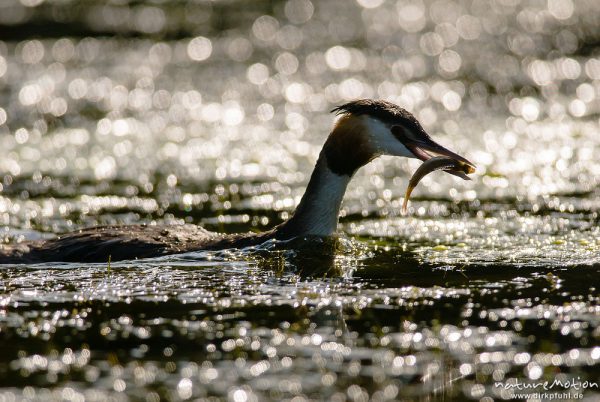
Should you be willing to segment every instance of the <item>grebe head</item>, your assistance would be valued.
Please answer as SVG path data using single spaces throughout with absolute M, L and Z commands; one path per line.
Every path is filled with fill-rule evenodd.
M 324 148 L 330 169 L 337 174 L 353 175 L 354 171 L 376 157 L 382 155 L 400 156 L 419 159 L 425 161 L 435 156 L 445 156 L 456 160 L 464 164 L 466 172 L 471 173 L 476 169 L 470 161 L 435 142 L 426 132 L 414 116 L 404 109 L 392 103 L 380 100 L 362 99 L 336 107 L 331 111 L 341 116 L 338 120 Z M 447 172 L 456 175 L 464 179 L 470 179 L 465 174 L 453 171 Z

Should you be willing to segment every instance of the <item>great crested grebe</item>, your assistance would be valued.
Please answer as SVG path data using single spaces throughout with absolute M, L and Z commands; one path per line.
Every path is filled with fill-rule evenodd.
M 8 245 L 0 245 L 0 263 L 77 262 L 104 262 L 131 259 L 145 258 L 201 250 L 212 250 L 247 247 L 260 244 L 271 239 L 286 240 L 301 236 L 332 236 L 336 231 L 340 207 L 346 188 L 354 173 L 361 167 L 380 155 L 388 155 L 415 158 L 426 161 L 436 156 L 443 156 L 468 169 L 446 171 L 464 179 L 468 179 L 464 172 L 470 173 L 475 169 L 472 163 L 433 141 L 413 115 L 401 107 L 387 101 L 364 99 L 347 103 L 331 110 L 340 116 L 322 148 L 304 195 L 291 218 L 270 230 L 262 233 L 225 234 L 213 233 L 192 224 L 161 226 L 145 225 L 107 226 L 88 228 L 65 234 L 49 240 Z

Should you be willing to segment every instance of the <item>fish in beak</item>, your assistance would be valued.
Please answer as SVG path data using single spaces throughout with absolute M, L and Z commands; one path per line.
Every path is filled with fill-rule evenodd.
M 437 143 L 422 129 L 416 134 L 400 126 L 393 126 L 391 129 L 394 136 L 417 158 L 425 162 L 434 157 L 440 156 L 448 158 L 456 161 L 456 169 L 444 169 L 445 172 L 452 174 L 465 180 L 471 180 L 467 175 L 475 172 L 476 169 L 474 164 L 465 158 L 457 154 Z

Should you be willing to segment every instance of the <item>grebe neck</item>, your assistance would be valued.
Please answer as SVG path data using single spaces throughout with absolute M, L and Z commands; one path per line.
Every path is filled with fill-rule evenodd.
M 347 186 L 351 179 L 350 175 L 334 173 L 330 168 L 324 149 L 320 155 L 313 171 L 306 190 L 292 217 L 277 229 L 277 238 L 286 239 L 298 236 L 310 235 L 321 236 L 329 236 L 334 234 L 337 228 L 339 211 Z

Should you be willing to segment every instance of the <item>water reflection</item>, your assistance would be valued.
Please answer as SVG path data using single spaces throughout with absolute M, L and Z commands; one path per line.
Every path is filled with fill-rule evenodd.
M 41 238 L 84 226 L 124 223 L 197 223 L 217 231 L 265 230 L 287 218 L 297 203 L 333 118 L 327 112 L 335 105 L 361 96 L 388 99 L 415 113 L 431 134 L 480 166 L 478 179 L 468 183 L 431 174 L 421 182 L 408 217 L 398 216 L 407 177 L 418 162 L 383 157 L 364 168 L 352 182 L 342 212 L 342 239 L 336 243 L 269 244 L 251 250 L 189 255 L 106 266 L 85 265 L 5 267 L 0 270 L 1 399 L 206 399 L 213 397 L 238 401 L 271 399 L 390 400 L 509 399 L 510 392 L 493 386 L 494 381 L 597 379 L 599 352 L 597 277 L 600 260 L 598 214 L 600 69 L 596 47 L 600 11 L 595 1 L 412 1 L 358 0 L 351 2 L 296 0 L 277 2 L 66 2 L 54 0 L 21 0 L 0 5 L 0 221 L 4 242 Z M 592 400 L 598 391 L 584 392 Z

